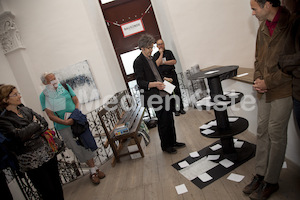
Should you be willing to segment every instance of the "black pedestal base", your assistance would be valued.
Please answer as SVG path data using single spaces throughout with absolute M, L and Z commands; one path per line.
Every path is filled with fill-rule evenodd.
M 207 149 L 206 154 L 207 155 L 220 155 L 220 158 L 217 160 L 212 162 L 218 162 L 221 160 L 225 159 L 225 158 L 229 160 L 238 162 L 242 162 L 251 158 L 254 157 L 256 149 L 256 146 L 246 141 L 238 140 L 240 142 L 244 142 L 244 143 L 241 148 L 236 148 L 230 149 L 230 152 L 229 152 L 225 150 L 229 150 L 225 148 L 227 147 L 223 148 L 226 143 L 221 143 L 223 142 L 219 140 L 213 145 L 218 144 L 219 144 L 223 147 L 221 149 L 214 151 L 209 148 Z M 232 141 L 233 143 L 233 139 L 232 137 Z
M 209 155 L 217 154 L 220 155 L 219 159 L 217 160 L 210 160 L 213 162 L 218 163 L 214 168 L 208 169 L 205 173 L 209 174 L 213 179 L 205 182 L 202 182 L 198 177 L 192 180 L 191 181 L 197 186 L 201 189 L 207 186 L 238 167 L 250 159 L 254 157 L 255 153 L 256 146 L 253 144 L 249 143 L 245 141 L 244 142 L 243 146 L 240 148 L 236 148 L 236 154 L 237 158 L 238 159 L 234 160 L 231 159 L 229 154 L 224 155 L 222 149 L 220 149 L 216 151 L 213 151 L 209 148 L 217 144 L 221 145 L 221 141 L 219 140 L 212 144 L 199 151 L 198 150 L 199 157 L 194 158 L 194 157 L 189 156 L 177 162 L 172 165 L 176 170 L 180 170 L 184 169 L 179 166 L 179 162 L 185 161 L 190 164 L 190 165 L 199 160 Z M 234 163 L 233 165 L 229 167 L 225 167 L 220 164 L 219 165 L 219 162 L 224 160 L 225 158 L 229 160 Z M 237 140 L 240 141 L 242 140 Z
M 229 123 L 229 127 L 226 129 L 221 129 L 216 126 L 212 126 L 209 128 L 204 129 L 200 128 L 200 131 L 203 136 L 211 138 L 220 138 L 220 144 L 222 147 L 221 149 L 217 151 L 213 151 L 209 149 L 211 152 L 208 152 L 208 153 L 221 155 L 222 158 L 226 158 L 233 161 L 234 160 L 241 161 L 245 159 L 246 159 L 253 154 L 255 150 L 252 145 L 248 145 L 251 144 L 245 141 L 242 147 L 243 148 L 235 148 L 234 145 L 233 136 L 238 134 L 246 130 L 247 129 L 249 124 L 247 120 L 241 117 L 238 117 L 232 116 L 228 118 L 230 122 Z M 213 133 L 209 134 L 205 134 L 205 130 L 207 130 L 208 129 L 214 131 Z M 205 124 L 208 125 L 215 120 L 213 120 Z

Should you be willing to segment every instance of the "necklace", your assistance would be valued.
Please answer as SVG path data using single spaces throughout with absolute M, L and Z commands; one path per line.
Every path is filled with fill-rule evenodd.
M 17 116 L 18 114 L 19 116 L 23 114 L 21 112 L 18 108 L 17 112 Z

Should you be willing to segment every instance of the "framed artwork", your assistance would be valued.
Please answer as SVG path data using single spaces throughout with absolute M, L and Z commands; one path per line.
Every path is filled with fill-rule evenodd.
M 85 60 L 63 69 L 54 72 L 58 80 L 62 83 L 66 83 L 71 86 L 71 87 L 75 93 L 78 99 L 81 104 L 100 99 L 100 96 L 88 64 L 87 60 Z

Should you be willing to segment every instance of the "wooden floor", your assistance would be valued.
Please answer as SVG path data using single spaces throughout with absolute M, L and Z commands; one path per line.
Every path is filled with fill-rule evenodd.
M 190 181 L 185 178 L 176 170 L 170 165 L 188 156 L 190 152 L 198 151 L 216 141 L 217 140 L 204 137 L 199 133 L 199 126 L 210 120 L 215 118 L 213 112 L 209 111 L 198 111 L 190 107 L 186 114 L 175 118 L 177 137 L 177 141 L 185 142 L 188 147 L 179 149 L 177 154 L 170 155 L 162 152 L 160 146 L 160 141 L 158 135 L 157 128 L 150 129 L 151 143 L 144 149 L 145 157 L 140 159 L 132 160 L 128 157 L 124 157 L 124 159 L 113 168 L 110 161 L 100 167 L 106 174 L 106 178 L 102 180 L 98 186 L 94 186 L 90 181 L 88 175 L 63 186 L 65 198 L 67 200 L 79 200 L 83 199 L 94 200 L 134 200 L 187 200 L 199 199 L 208 200 L 237 200 L 250 199 L 242 191 L 243 187 L 251 181 L 254 171 L 255 160 L 254 158 L 232 171 L 232 172 L 246 176 L 240 183 L 233 182 L 226 179 L 230 173 L 217 180 L 205 188 L 200 189 Z M 300 169 L 292 163 L 286 160 L 288 168 L 282 170 L 279 182 L 280 187 L 279 191 L 271 196 L 270 200 L 280 200 L 284 199 L 293 200 L 300 199 Z M 235 137 L 255 144 L 255 135 L 246 131 Z M 177 194 L 175 186 L 185 184 L 189 192 L 180 195 Z

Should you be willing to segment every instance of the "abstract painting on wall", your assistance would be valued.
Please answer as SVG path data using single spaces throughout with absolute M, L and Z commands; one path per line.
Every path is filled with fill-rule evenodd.
M 100 96 L 88 64 L 87 60 L 80 62 L 68 67 L 54 72 L 58 80 L 62 83 L 66 83 L 71 86 L 71 87 L 74 91 L 80 103 L 85 103 L 99 99 L 100 99 Z

